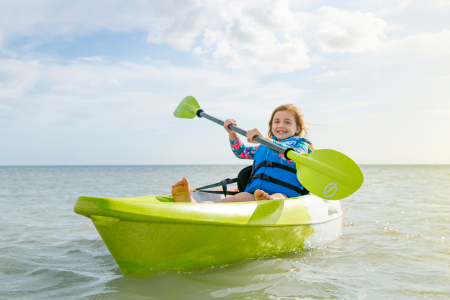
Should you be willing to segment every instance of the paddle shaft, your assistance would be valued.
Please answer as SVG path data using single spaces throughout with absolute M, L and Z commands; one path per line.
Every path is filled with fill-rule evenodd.
M 284 154 L 287 158 L 286 153 L 294 149 L 289 148 L 285 148 L 275 144 L 259 136 L 255 136 L 253 140 L 273 150 L 283 154 Z M 206 118 L 207 119 L 222 126 L 224 126 L 224 121 L 223 121 L 212 116 L 206 113 L 201 109 L 200 108 L 197 112 L 197 116 Z M 244 136 L 248 135 L 247 134 L 247 131 L 236 126 L 232 125 L 231 124 L 228 128 Z

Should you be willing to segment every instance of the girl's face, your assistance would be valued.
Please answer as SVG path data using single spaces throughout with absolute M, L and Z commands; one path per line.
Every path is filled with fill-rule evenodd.
M 279 111 L 275 113 L 272 123 L 272 134 L 276 137 L 278 141 L 286 139 L 295 135 L 300 129 L 296 124 L 294 115 L 288 111 Z

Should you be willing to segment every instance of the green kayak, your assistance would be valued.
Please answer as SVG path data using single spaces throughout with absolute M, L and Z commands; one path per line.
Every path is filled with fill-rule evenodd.
M 208 203 L 185 203 L 173 202 L 172 196 L 162 195 L 118 199 L 82 196 L 77 200 L 74 211 L 91 219 L 107 247 L 125 275 L 140 277 L 147 277 L 164 270 L 189 270 L 210 268 L 238 263 L 250 259 L 272 257 L 300 251 L 337 239 L 342 233 L 343 211 L 340 201 L 327 201 L 312 195 L 280 200 L 269 200 L 246 202 Z

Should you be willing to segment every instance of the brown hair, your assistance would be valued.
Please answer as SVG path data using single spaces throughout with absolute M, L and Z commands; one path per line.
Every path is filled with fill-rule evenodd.
M 288 111 L 292 113 L 295 119 L 296 125 L 296 126 L 300 128 L 298 133 L 294 134 L 299 137 L 306 136 L 308 131 L 308 130 L 305 125 L 305 123 L 303 119 L 303 114 L 300 112 L 302 111 L 292 104 L 284 104 L 279 106 L 274 110 L 272 114 L 268 125 L 269 125 L 268 135 L 271 139 L 273 137 L 272 128 L 272 124 L 274 117 L 275 113 L 279 111 Z M 308 145 L 309 149 L 315 150 L 315 149 L 312 145 Z

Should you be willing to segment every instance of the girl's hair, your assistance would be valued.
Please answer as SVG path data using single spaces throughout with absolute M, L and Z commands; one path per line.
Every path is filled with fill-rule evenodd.
M 295 106 L 292 104 L 284 104 L 279 106 L 273 111 L 269 123 L 269 128 L 268 135 L 271 139 L 273 137 L 272 128 L 272 124 L 274 117 L 275 113 L 279 111 L 288 111 L 292 113 L 295 119 L 296 125 L 296 126 L 300 128 L 298 133 L 294 134 L 299 137 L 306 136 L 308 131 L 308 130 L 305 125 L 305 123 L 303 119 L 303 115 L 300 110 Z M 311 150 L 315 150 L 315 149 L 312 145 L 308 145 L 308 146 Z

